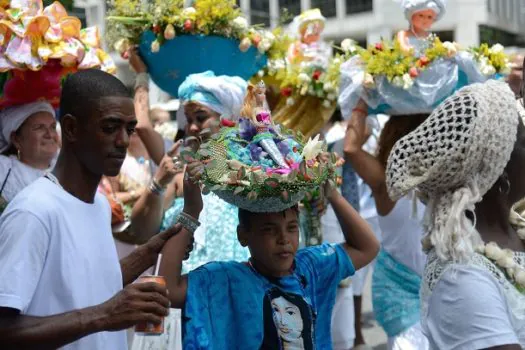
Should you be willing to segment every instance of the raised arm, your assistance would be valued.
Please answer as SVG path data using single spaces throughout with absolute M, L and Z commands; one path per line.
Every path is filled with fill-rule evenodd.
M 164 247 L 162 251 L 163 257 L 160 267 L 160 274 L 166 278 L 167 282 L 167 286 L 170 293 L 169 297 L 172 307 L 179 308 L 183 308 L 186 300 L 187 286 L 188 280 L 186 275 L 182 275 L 182 263 L 187 255 L 187 251 L 185 248 L 193 239 L 193 233 L 184 227 L 179 234 L 168 242 Z M 196 220 L 198 219 L 203 206 L 199 185 L 192 182 L 187 175 L 184 182 L 184 206 L 183 213 Z M 199 177 L 195 174 L 200 170 L 193 166 L 197 164 L 189 164 L 187 168 L 188 173 L 192 178 Z
M 137 81 L 135 89 L 135 96 L 134 98 L 135 110 L 137 121 L 136 131 L 144 144 L 152 160 L 158 165 L 161 161 L 166 151 L 164 145 L 164 141 L 161 135 L 155 131 L 153 126 L 150 120 L 149 113 L 150 108 L 149 103 L 149 81 L 147 67 L 140 57 L 136 49 L 132 49 L 130 52 L 130 64 L 135 72 L 137 73 Z
M 388 194 L 386 186 L 386 178 L 385 169 L 379 160 L 361 148 L 371 134 L 366 122 L 367 114 L 367 105 L 361 100 L 356 108 L 353 110 L 346 134 L 344 144 L 345 159 L 350 162 L 356 172 L 371 189 L 374 197 L 378 213 L 383 216 L 388 214 L 395 206 L 395 202 L 391 200 Z
M 166 189 L 172 181 L 177 173 L 182 171 L 182 164 L 174 164 L 173 157 L 177 152 L 182 142 L 178 141 L 166 155 L 164 156 L 150 185 L 142 194 L 133 207 L 131 218 L 131 229 L 136 235 L 140 235 L 144 242 L 158 232 L 161 224 L 165 208 Z
M 356 270 L 365 266 L 375 258 L 379 250 L 379 243 L 369 225 L 339 192 L 333 188 L 326 191 L 328 199 L 333 208 L 339 222 L 345 238 L 345 243 L 341 244 L 351 259 Z

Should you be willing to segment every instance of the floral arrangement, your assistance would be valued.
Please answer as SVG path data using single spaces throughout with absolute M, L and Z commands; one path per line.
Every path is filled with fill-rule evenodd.
M 436 35 L 430 35 L 428 39 L 428 44 L 424 54 L 418 57 L 410 53 L 405 53 L 396 39 L 393 43 L 384 41 L 371 46 L 366 50 L 359 49 L 359 54 L 365 67 L 364 85 L 368 88 L 375 88 L 375 81 L 376 77 L 383 76 L 391 83 L 395 86 L 408 90 L 412 87 L 416 78 L 430 65 L 435 61 L 439 59 L 452 59 L 461 49 L 457 43 L 448 41 L 442 42 Z M 490 49 L 487 44 L 483 44 L 478 48 L 473 48 L 467 51 L 473 55 L 479 66 L 481 72 L 487 76 L 491 76 L 497 73 L 505 75 L 510 71 L 510 63 L 503 51 L 503 46 L 499 45 L 495 45 Z
M 291 106 L 295 104 L 296 100 L 302 96 L 313 96 L 323 100 L 323 107 L 330 108 L 336 104 L 339 93 L 340 65 L 345 61 L 358 52 L 358 47 L 356 43 L 350 39 L 346 39 L 342 44 L 340 49 L 342 52 L 335 55 L 329 62 L 328 66 L 325 68 L 313 65 L 290 65 L 283 56 L 269 60 L 267 69 L 258 73 L 261 77 L 266 75 L 274 78 L 280 84 L 280 94 L 287 98 L 286 103 Z
M 110 9 L 108 20 L 108 40 L 124 56 L 129 46 L 138 43 L 143 32 L 150 30 L 157 35 L 151 46 L 151 52 L 158 52 L 162 44 L 167 40 L 172 40 L 178 35 L 214 35 L 240 40 L 239 49 L 244 52 L 253 46 L 257 48 L 259 53 L 271 56 L 276 36 L 271 32 L 263 29 L 258 26 L 249 26 L 247 21 L 236 4 L 235 0 L 195 0 L 192 7 L 184 8 L 184 0 L 156 0 L 152 1 L 132 0 L 111 0 L 109 4 Z
M 326 151 L 326 144 L 318 138 L 310 139 L 306 143 L 302 134 L 281 129 L 281 137 L 292 139 L 295 146 L 287 153 L 295 160 L 288 171 L 280 171 L 260 165 L 250 164 L 235 159 L 237 155 L 236 148 L 232 148 L 232 143 L 246 147 L 250 144 L 241 136 L 242 132 L 239 126 L 232 127 L 222 127 L 220 131 L 208 139 L 203 139 L 197 152 L 185 151 L 180 152 L 185 161 L 198 160 L 203 165 L 201 181 L 204 186 L 204 193 L 212 191 L 225 200 L 241 208 L 254 211 L 280 211 L 289 207 L 303 198 L 307 192 L 312 191 L 328 181 L 335 185 L 336 177 L 336 165 L 337 159 L 334 153 L 328 161 L 321 160 L 320 155 Z
M 470 51 L 478 63 L 481 72 L 488 76 L 493 75 L 498 73 L 504 75 L 510 74 L 511 70 L 511 63 L 508 57 L 504 52 L 504 47 L 500 44 L 496 44 L 490 47 L 488 44 L 483 44 L 476 48 L 472 48 Z
M 23 70 L 40 71 L 49 61 L 56 60 L 64 67 L 77 69 L 98 68 L 111 73 L 115 72 L 116 68 L 109 55 L 102 50 L 98 31 L 96 27 L 81 29 L 81 23 L 78 18 L 69 16 L 65 8 L 57 1 L 44 8 L 42 0 L 30 0 L 26 1 L 2 1 L 0 5 L 0 18 L 2 22 L 0 29 L 0 73 L 12 70 Z

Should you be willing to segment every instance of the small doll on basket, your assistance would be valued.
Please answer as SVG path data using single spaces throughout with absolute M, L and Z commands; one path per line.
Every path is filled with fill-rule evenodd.
M 298 36 L 298 40 L 290 46 L 288 54 L 288 61 L 293 65 L 297 64 L 306 65 L 312 65 L 326 68 L 328 61 L 332 54 L 331 47 L 321 39 L 321 35 L 324 29 L 326 19 L 321 13 L 319 9 L 311 9 L 304 12 L 295 18 L 291 26 L 294 36 Z
M 249 84 L 248 90 L 241 113 L 242 117 L 249 120 L 255 129 L 255 134 L 250 142 L 259 144 L 262 148 L 279 167 L 287 169 L 290 168 L 283 155 L 279 149 L 274 139 L 282 139 L 278 132 L 276 125 L 273 123 L 271 115 L 266 99 L 266 85 L 261 81 L 255 86 Z
M 407 53 L 413 53 L 417 55 L 426 49 L 428 44 L 428 40 L 431 34 L 429 31 L 433 24 L 440 19 L 441 19 L 445 12 L 445 0 L 402 0 L 401 3 L 406 18 L 409 22 L 409 29 L 405 30 L 399 31 L 396 37 L 400 44 L 403 51 Z

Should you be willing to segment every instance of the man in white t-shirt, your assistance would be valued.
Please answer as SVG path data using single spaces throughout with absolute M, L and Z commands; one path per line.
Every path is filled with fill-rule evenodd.
M 167 315 L 169 303 L 166 288 L 151 283 L 131 284 L 143 271 L 154 264 L 158 253 L 169 238 L 179 230 L 178 226 L 153 238 L 119 263 L 111 232 L 111 212 L 106 198 L 96 192 L 102 175 L 113 176 L 118 174 L 136 123 L 133 102 L 126 88 L 117 78 L 98 70 L 85 70 L 72 75 L 64 82 L 60 110 L 63 145 L 53 174 L 48 174 L 23 190 L 9 205 L 0 220 L 0 349 L 128 350 L 124 330 L 140 322 L 160 323 L 161 317 Z

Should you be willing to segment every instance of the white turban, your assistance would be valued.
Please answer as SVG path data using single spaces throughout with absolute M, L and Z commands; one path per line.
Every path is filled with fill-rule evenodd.
M 411 21 L 413 14 L 419 11 L 425 10 L 429 9 L 434 11 L 436 14 L 436 21 L 442 18 L 446 10 L 446 0 L 401 0 L 401 5 L 404 11 L 406 17 L 408 21 Z
M 189 75 L 180 86 L 178 92 L 179 98 L 184 102 L 194 101 L 202 104 L 229 119 L 234 119 L 239 116 L 243 103 L 247 88 L 247 82 L 243 79 L 239 77 L 223 76 L 216 76 L 211 70 L 203 73 Z
M 35 102 L 27 104 L 6 108 L 0 112 L 0 125 L 1 129 L 0 140 L 0 152 L 3 152 L 8 149 L 11 143 L 11 134 L 16 131 L 29 117 L 38 112 L 47 112 L 54 116 L 55 116 L 55 111 L 49 103 L 45 102 Z

